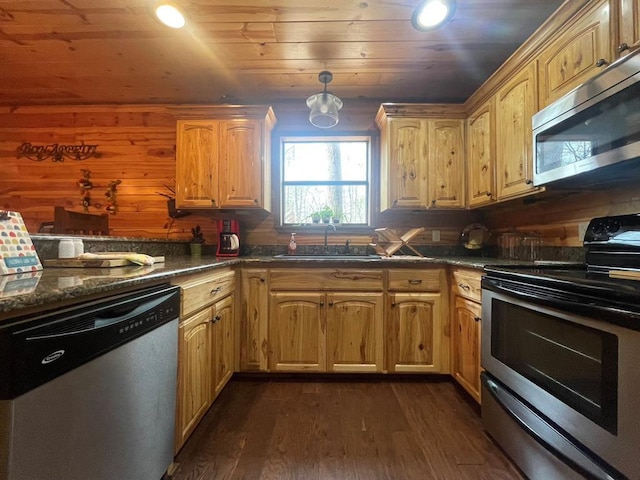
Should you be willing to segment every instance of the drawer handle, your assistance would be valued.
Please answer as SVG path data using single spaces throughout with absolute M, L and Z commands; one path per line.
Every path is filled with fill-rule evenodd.
M 629 49 L 629 45 L 628 44 L 623 42 L 617 48 L 618 53 L 621 53 Z
M 459 283 L 458 286 L 462 289 L 466 291 L 470 291 L 471 289 L 469 285 L 461 283 Z
M 410 279 L 409 282 L 409 284 L 414 285 L 418 285 L 422 283 L 422 280 L 420 279 Z
M 217 315 L 212 318 L 211 323 L 215 323 L 221 320 L 221 317 L 218 315 Z
M 334 305 L 334 302 L 333 301 L 329 301 L 328 305 L 331 307 L 335 306 Z
M 394 301 L 392 301 L 391 306 L 394 307 L 396 306 L 396 302 Z
M 224 287 L 222 286 L 218 286 L 220 287 L 215 288 L 210 291 L 210 295 L 214 295 L 222 291 Z
M 477 322 L 481 321 L 481 317 L 477 316 L 476 317 L 475 315 L 474 320 Z

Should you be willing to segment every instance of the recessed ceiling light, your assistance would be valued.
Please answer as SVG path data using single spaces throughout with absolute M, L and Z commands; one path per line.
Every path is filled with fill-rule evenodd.
M 155 13 L 158 19 L 164 24 L 172 28 L 178 29 L 184 27 L 186 23 L 185 17 L 183 13 L 175 6 L 167 3 L 163 3 L 156 6 Z
M 456 4 L 455 0 L 427 0 L 419 5 L 414 12 L 412 18 L 412 24 L 416 29 L 424 31 L 431 30 L 437 28 L 450 20 L 455 10 Z

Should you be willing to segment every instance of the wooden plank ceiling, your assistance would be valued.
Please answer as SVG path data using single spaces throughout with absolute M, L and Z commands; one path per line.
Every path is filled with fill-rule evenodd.
M 561 0 L 459 0 L 453 22 L 434 32 L 418 32 L 411 27 L 410 17 L 419 0 L 175 0 L 188 11 L 190 27 L 176 31 L 159 24 L 151 15 L 150 0 L 0 0 L 0 101 L 2 105 L 125 103 L 263 103 L 297 101 L 321 90 L 317 74 L 326 68 L 335 75 L 329 89 L 344 100 L 358 99 L 400 102 L 462 102 L 561 4 Z

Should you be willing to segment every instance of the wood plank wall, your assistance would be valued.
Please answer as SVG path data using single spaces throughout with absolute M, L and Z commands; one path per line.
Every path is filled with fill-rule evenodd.
M 224 215 L 233 216 L 235 212 L 195 212 L 190 216 L 175 220 L 172 225 L 167 212 L 166 198 L 157 193 L 170 193 L 164 185 L 173 185 L 175 177 L 175 116 L 180 114 L 180 105 L 98 105 L 84 106 L 0 107 L 0 158 L 3 173 L 0 179 L 0 208 L 21 211 L 30 232 L 35 233 L 42 222 L 53 221 L 53 206 L 63 206 L 71 210 L 82 211 L 80 189 L 76 186 L 82 169 L 90 169 L 94 188 L 91 192 L 92 204 L 89 213 L 102 213 L 106 205 L 105 186 L 112 180 L 123 180 L 117 191 L 119 211 L 110 217 L 111 235 L 121 237 L 188 239 L 191 226 L 201 224 L 209 243 L 216 243 L 214 220 Z M 456 244 L 461 229 L 467 224 L 478 220 L 480 214 L 471 212 L 409 212 L 404 214 L 382 215 L 376 219 L 376 226 L 388 226 L 402 231 L 414 226 L 426 226 L 427 232 L 415 243 L 431 243 L 431 230 L 438 229 L 441 233 L 441 244 Z M 67 159 L 63 162 L 42 161 L 37 162 L 24 158 L 16 159 L 16 150 L 24 141 L 35 145 L 64 144 L 97 144 L 100 157 L 82 161 Z M 261 212 L 238 213 L 242 231 L 241 239 L 248 244 L 286 244 L 289 235 L 275 229 L 275 217 Z M 340 116 L 340 124 L 331 132 L 378 133 L 373 122 L 379 103 L 346 104 Z M 275 135 L 290 133 L 319 133 L 308 122 L 308 110 L 302 102 L 273 105 L 278 120 Z M 346 235 L 333 240 L 342 242 L 348 237 L 356 244 L 369 242 L 369 235 Z M 299 242 L 313 244 L 322 241 L 319 236 L 301 234 Z

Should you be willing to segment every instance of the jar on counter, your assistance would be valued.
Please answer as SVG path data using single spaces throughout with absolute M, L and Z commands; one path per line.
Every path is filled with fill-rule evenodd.
M 74 249 L 74 255 L 77 259 L 80 255 L 84 253 L 84 247 L 83 240 L 81 239 L 73 239 Z
M 60 240 L 58 246 L 58 258 L 61 259 L 75 258 L 75 249 L 74 240 L 69 238 L 65 238 Z

